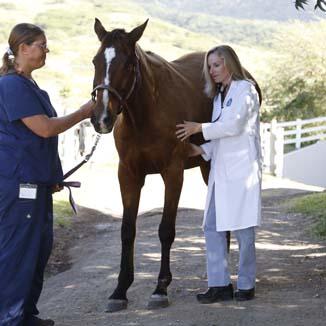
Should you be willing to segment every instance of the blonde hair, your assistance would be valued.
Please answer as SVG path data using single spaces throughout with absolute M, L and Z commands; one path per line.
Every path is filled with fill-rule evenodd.
M 32 24 L 26 23 L 21 23 L 14 26 L 10 34 L 8 41 L 9 48 L 3 56 L 2 61 L 3 64 L 0 68 L 0 76 L 4 75 L 11 71 L 15 71 L 15 57 L 18 53 L 19 45 L 24 43 L 29 45 L 33 43 L 39 37 L 45 34 L 43 30 L 38 26 Z
M 225 66 L 231 75 L 233 80 L 246 80 L 250 81 L 254 84 L 256 84 L 252 79 L 251 75 L 243 68 L 238 57 L 236 53 L 230 46 L 226 45 L 221 45 L 211 49 L 206 53 L 204 62 L 204 66 L 203 71 L 205 79 L 205 92 L 208 97 L 211 98 L 215 97 L 221 85 L 215 83 L 211 76 L 209 72 L 208 62 L 208 57 L 213 53 L 222 58 Z

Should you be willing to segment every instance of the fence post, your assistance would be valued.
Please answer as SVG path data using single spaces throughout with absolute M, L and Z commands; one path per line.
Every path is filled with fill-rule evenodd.
M 270 156 L 269 160 L 270 166 L 270 172 L 271 174 L 275 174 L 275 146 L 276 134 L 275 136 L 277 126 L 277 122 L 275 118 L 273 119 L 272 119 L 270 127 Z
M 282 127 L 278 127 L 276 118 L 271 121 L 270 134 L 270 169 L 271 173 L 279 177 L 281 177 L 283 172 L 283 164 L 284 156 L 283 158 L 284 150 L 284 130 Z
M 296 138 L 295 147 L 296 149 L 300 149 L 301 147 L 301 143 L 302 127 L 302 120 L 300 119 L 296 119 Z
M 283 175 L 284 154 L 284 128 L 280 127 L 276 128 L 276 132 L 275 137 L 276 135 L 275 144 L 275 157 L 274 162 L 275 170 L 274 172 L 276 177 L 282 177 Z
M 261 123 L 260 126 L 261 147 L 262 158 L 263 162 L 263 172 L 270 173 L 271 173 L 270 154 L 271 151 L 270 148 L 271 143 L 270 138 L 270 123 Z

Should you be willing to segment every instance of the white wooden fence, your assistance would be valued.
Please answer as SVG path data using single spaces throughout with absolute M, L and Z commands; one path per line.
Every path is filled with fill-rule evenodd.
M 69 170 L 83 159 L 84 159 L 86 155 L 90 153 L 96 139 L 97 134 L 89 121 L 84 121 L 68 130 L 59 136 L 59 153 L 64 171 L 65 172 Z M 92 165 L 94 163 L 116 165 L 118 164 L 118 154 L 116 150 L 113 137 L 113 132 L 108 134 L 102 134 L 93 156 L 89 159 L 88 165 Z
M 285 148 L 291 146 L 290 149 L 296 150 L 301 148 L 304 143 L 326 139 L 326 117 L 319 117 L 319 118 L 303 120 L 299 119 L 287 122 L 278 122 L 272 119 L 271 123 L 261 123 L 261 141 L 263 161 L 263 172 L 279 176 L 283 176 L 283 168 Z M 65 171 L 76 163 L 80 161 L 83 156 L 89 152 L 93 145 L 96 134 L 91 124 L 87 121 L 76 126 L 60 136 L 59 151 Z M 98 153 L 95 155 L 96 161 L 110 160 L 117 161 L 117 156 L 113 142 L 112 133 L 107 138 L 102 140 L 103 145 L 101 149 L 97 150 Z M 98 156 L 102 153 L 102 157 Z
M 85 155 L 89 153 L 95 141 L 96 133 L 91 125 L 90 121 L 84 121 L 79 124 L 68 130 L 64 133 L 59 135 L 59 153 L 63 167 L 65 172 L 71 168 L 77 163 L 78 163 L 83 159 Z
M 277 176 L 282 176 L 283 172 L 283 167 L 285 147 L 287 145 L 292 145 L 294 150 L 300 149 L 304 143 L 326 139 L 326 117 L 321 117 L 317 118 L 304 120 L 298 119 L 294 121 L 284 122 L 278 122 L 272 119 L 271 123 L 261 123 L 261 137 L 263 161 L 263 170 L 264 172 L 273 174 Z

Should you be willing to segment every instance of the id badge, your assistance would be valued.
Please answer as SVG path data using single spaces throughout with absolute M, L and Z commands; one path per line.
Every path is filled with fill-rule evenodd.
M 35 184 L 20 184 L 19 187 L 19 198 L 22 199 L 36 199 L 37 197 L 37 185 Z

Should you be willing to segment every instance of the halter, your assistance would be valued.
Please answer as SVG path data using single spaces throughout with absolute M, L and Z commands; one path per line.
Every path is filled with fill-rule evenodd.
M 122 97 L 116 89 L 111 86 L 112 85 L 102 83 L 94 87 L 93 91 L 91 93 L 92 99 L 95 103 L 96 99 L 96 94 L 97 90 L 108 90 L 108 92 L 114 95 L 119 101 L 120 106 L 118 111 L 117 114 L 121 113 L 124 107 L 128 106 L 127 101 L 133 92 L 135 88 L 137 80 L 137 77 L 139 73 L 139 61 L 137 57 L 137 59 L 136 66 L 133 67 L 134 73 L 134 77 L 133 82 L 130 89 L 125 98 Z

